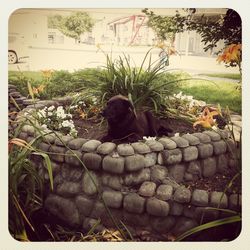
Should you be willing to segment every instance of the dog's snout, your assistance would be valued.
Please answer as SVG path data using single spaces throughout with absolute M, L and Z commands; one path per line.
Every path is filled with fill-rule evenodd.
M 101 116 L 105 117 L 106 115 L 106 114 L 105 110 L 103 110 L 100 112 Z

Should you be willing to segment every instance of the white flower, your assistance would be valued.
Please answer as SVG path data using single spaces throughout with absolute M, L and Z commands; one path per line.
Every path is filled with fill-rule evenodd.
M 42 127 L 40 128 L 44 129 L 48 129 L 47 125 L 45 124 L 44 124 L 40 126 Z
M 49 111 L 53 111 L 55 108 L 55 106 L 53 105 L 49 107 L 48 110 Z
M 179 133 L 175 133 L 174 137 L 179 137 L 181 135 Z
M 48 112 L 47 116 L 52 116 L 54 114 L 52 112 Z
M 149 137 L 143 136 L 143 139 L 147 141 L 152 140 L 156 140 L 156 137 L 152 137 L 148 136 Z

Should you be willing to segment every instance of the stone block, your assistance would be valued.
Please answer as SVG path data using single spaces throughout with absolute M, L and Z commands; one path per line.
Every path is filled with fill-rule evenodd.
M 213 155 L 213 146 L 210 144 L 200 144 L 198 145 L 197 145 L 199 156 L 199 158 L 205 158 L 209 157 Z
M 227 208 L 228 206 L 228 199 L 226 194 L 222 192 L 217 192 L 215 191 L 211 193 L 210 202 L 210 206 L 214 207 L 223 208 Z
M 137 227 L 147 227 L 149 224 L 149 215 L 145 214 L 146 213 L 142 214 L 141 213 L 138 217 L 138 214 L 130 213 L 126 211 L 123 211 L 124 221 L 125 224 Z
M 129 144 L 119 144 L 117 147 L 117 151 L 119 155 L 123 156 L 127 156 L 134 155 L 135 151 L 134 153 L 134 148 Z
M 123 204 L 124 209 L 129 212 L 138 214 L 142 214 L 144 211 L 145 198 L 142 197 L 135 193 L 130 193 L 124 197 Z
M 195 189 L 193 192 L 191 202 L 193 205 L 200 206 L 208 206 L 208 202 L 209 196 L 207 191 L 198 189 Z
M 150 153 L 151 151 L 148 145 L 142 142 L 134 142 L 136 143 L 132 143 L 131 145 L 134 149 L 135 153 L 142 154 Z
M 163 150 L 164 148 L 163 144 L 162 144 L 159 142 L 155 140 L 148 140 L 144 143 L 147 145 L 148 145 L 152 152 L 158 152 Z
M 153 152 L 151 153 L 149 153 L 145 154 L 145 160 L 144 158 L 145 162 L 145 167 L 150 167 L 155 165 L 157 161 L 157 154 Z
M 196 137 L 200 140 L 200 143 L 207 143 L 211 142 L 211 139 L 209 135 L 208 137 L 208 135 L 204 133 L 198 133 L 200 132 L 196 133 L 191 134 Z
M 180 149 L 174 149 L 170 150 L 165 150 L 161 153 L 163 160 L 164 165 L 168 165 L 180 163 L 182 160 L 182 153 Z
M 98 147 L 99 146 L 101 145 L 101 142 L 97 140 L 90 140 L 86 142 L 82 145 L 82 151 L 87 152 L 94 152 Z
M 78 160 L 81 159 L 82 154 L 80 154 L 82 153 L 76 150 L 68 150 L 65 155 L 65 162 L 71 165 L 76 166 L 82 166 L 82 163 Z
M 212 157 L 209 157 L 209 158 L 202 160 L 201 164 L 202 166 L 202 173 L 204 177 L 210 177 L 214 176 L 217 170 L 216 163 L 216 159 Z
M 177 146 L 176 142 L 175 142 L 172 140 L 166 137 L 163 137 L 158 140 L 164 147 L 164 149 L 170 149 L 168 150 L 175 149 Z
M 68 147 L 75 150 L 81 149 L 82 145 L 88 140 L 86 139 L 81 138 L 78 138 L 74 139 L 68 142 Z
M 218 155 L 217 160 L 217 169 L 219 173 L 225 173 L 225 172 L 228 168 L 228 157 L 226 155 L 222 154 L 220 155 Z
M 115 191 L 104 191 L 103 194 L 103 199 L 108 207 L 115 208 L 120 208 L 122 204 L 123 198 L 123 196 L 121 192 Z
M 55 153 L 57 154 L 52 154 L 51 153 L 50 158 L 53 160 L 57 162 L 64 162 L 65 160 L 65 153 L 66 149 L 67 148 L 63 147 L 52 145 L 49 150 L 51 152 Z
M 85 194 L 89 195 L 93 195 L 97 193 L 97 188 L 99 188 L 100 184 L 99 178 L 98 177 L 93 171 L 89 171 L 89 173 L 85 172 L 82 181 L 82 187 Z
M 105 155 L 112 153 L 116 147 L 116 144 L 111 142 L 106 142 L 104 143 L 103 143 L 97 147 L 97 153 Z
M 199 225 L 195 220 L 185 217 L 180 217 L 176 220 L 175 227 L 174 227 L 172 232 L 175 236 L 179 236 L 185 232 Z
M 95 153 L 85 153 L 82 158 L 82 160 L 85 165 L 88 169 L 97 170 L 101 169 L 102 157 L 99 155 Z
M 81 180 L 83 172 L 84 172 L 84 169 L 81 167 L 75 167 L 69 166 L 65 164 L 63 166 L 62 164 L 61 170 L 61 174 L 64 179 L 68 181 L 75 182 L 77 182 Z
M 239 194 L 231 194 L 229 198 L 229 208 L 236 211 L 240 211 L 241 210 L 242 202 L 242 196 Z
M 80 213 L 81 214 L 85 216 L 89 216 L 92 210 L 94 205 L 94 201 L 93 199 L 89 199 L 89 198 L 83 195 L 78 195 L 75 199 L 76 206 L 78 209 Z
M 80 193 L 81 192 L 81 188 L 80 183 L 71 182 L 67 181 L 62 182 L 64 183 L 58 185 L 57 188 L 56 192 L 61 196 L 66 197 L 71 197 L 76 195 Z
M 144 182 L 143 182 L 139 189 L 139 192 L 138 192 L 141 196 L 148 197 L 152 197 L 155 193 L 156 188 L 156 184 L 154 182 L 146 181 Z
M 118 191 L 122 189 L 122 185 L 123 181 L 122 182 L 122 177 L 114 175 L 103 173 L 102 176 L 102 181 L 103 185 L 107 186 L 115 190 L 119 190 Z
M 173 136 L 175 137 L 171 137 L 171 141 L 172 140 L 176 143 L 177 147 L 182 148 L 188 147 L 189 145 L 188 139 L 187 141 L 185 138 L 178 136 Z
M 156 198 L 158 198 L 158 199 L 166 201 L 171 199 L 173 192 L 173 187 L 170 185 L 163 184 L 159 186 L 156 191 Z
M 189 145 L 194 146 L 200 144 L 200 142 L 199 138 L 194 136 L 191 134 L 185 134 L 181 137 L 185 139 L 189 142 Z
M 203 133 L 208 135 L 211 139 L 211 141 L 219 141 L 221 138 L 220 134 L 214 131 L 206 130 L 208 131 L 204 131 Z
M 174 216 L 169 216 L 162 218 L 164 217 L 158 217 L 152 216 L 150 220 L 152 227 L 156 232 L 161 233 L 167 233 L 171 231 L 174 226 L 176 222 L 176 220 Z
M 182 150 L 183 154 L 183 161 L 187 162 L 195 160 L 198 158 L 198 151 L 197 147 L 193 146 L 188 146 L 190 147 L 187 147 Z
M 193 174 L 191 175 L 196 175 L 200 177 L 201 177 L 202 169 L 201 170 L 201 165 L 199 161 L 192 161 L 188 164 L 187 171 L 187 172 Z
M 144 156 L 137 154 L 134 155 L 125 157 L 125 169 L 130 172 L 136 171 L 140 170 L 145 167 L 145 161 Z
M 44 152 L 49 152 L 50 145 L 46 143 L 42 142 L 40 143 L 39 143 L 37 147 L 38 147 L 38 149 L 42 150 Z
M 175 182 L 179 183 L 183 181 L 184 176 L 185 172 L 185 165 L 181 164 L 176 164 L 178 165 L 171 166 L 169 169 L 169 176 L 173 178 Z
M 173 199 L 176 201 L 180 203 L 186 203 L 190 202 L 191 198 L 191 191 L 187 188 L 183 186 L 181 186 L 177 188 L 174 193 Z
M 224 154 L 227 150 L 227 145 L 225 141 L 221 140 L 220 141 L 216 141 L 212 143 L 213 145 L 213 150 L 215 155 Z
M 63 146 L 68 144 L 70 141 L 75 140 L 72 136 L 66 135 L 65 136 L 61 136 L 60 139 L 58 138 L 55 139 L 55 144 L 59 146 Z M 75 147 L 75 149 L 77 148 L 78 150 L 80 147 L 79 148 Z
M 146 203 L 146 210 L 148 214 L 156 216 L 167 216 L 169 213 L 170 209 L 169 204 L 165 201 L 163 201 L 153 197 L 154 198 L 149 198 Z
M 124 170 L 125 161 L 123 157 L 112 157 L 108 155 L 104 157 L 102 165 L 103 165 L 103 170 L 107 171 L 112 173 L 121 174 L 125 171 Z
M 102 218 L 104 216 L 108 216 L 107 213 L 107 211 L 103 203 L 104 202 L 96 201 L 93 207 L 92 211 L 90 215 L 91 218 L 98 219 Z
M 177 202 L 170 200 L 172 201 L 169 201 L 170 208 L 169 215 L 176 216 L 181 216 L 183 214 L 184 206 L 183 204 Z
M 77 208 L 74 202 L 69 199 L 63 198 L 57 195 L 51 194 L 45 199 L 45 209 L 47 210 L 53 215 L 57 217 L 68 224 L 73 227 L 78 227 L 80 224 L 80 216 Z
M 150 170 L 149 168 L 145 168 L 139 171 L 135 172 L 134 172 L 127 174 L 123 177 L 124 184 L 127 186 L 131 186 L 140 184 L 144 182 L 145 181 L 149 181 L 150 179 Z
M 162 183 L 163 180 L 167 178 L 168 174 L 168 169 L 164 166 L 156 165 L 150 168 L 151 172 L 151 181 L 152 181 L 158 184 L 161 183 Z

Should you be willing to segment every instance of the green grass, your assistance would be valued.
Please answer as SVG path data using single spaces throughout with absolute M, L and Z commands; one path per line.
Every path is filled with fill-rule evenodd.
M 212 82 L 199 80 L 192 80 L 187 82 L 180 87 L 180 89 L 184 94 L 191 95 L 195 98 L 194 99 L 202 100 L 209 104 L 216 104 L 214 105 L 220 104 L 222 108 L 229 107 L 229 109 L 238 113 L 241 113 L 242 108 L 241 105 L 241 91 L 235 88 L 239 85 L 238 84 L 229 82 L 230 83 L 223 81 L 216 81 Z
M 42 81 L 43 79 L 43 75 L 41 71 L 21 71 L 23 72 L 17 71 L 9 71 L 8 74 L 9 78 L 15 78 L 23 76 L 25 76 L 25 77 L 33 79 L 35 81 Z
M 226 78 L 236 80 L 241 80 L 241 76 L 240 74 L 224 73 L 213 73 L 209 74 L 210 73 L 206 74 L 200 74 L 198 75 L 211 77 Z

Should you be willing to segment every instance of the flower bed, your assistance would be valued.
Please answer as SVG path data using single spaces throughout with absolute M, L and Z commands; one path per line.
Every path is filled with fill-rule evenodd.
M 101 230 L 105 227 L 114 227 L 113 221 L 109 218 L 104 202 L 113 215 L 117 224 L 121 221 L 126 225 L 136 228 L 144 228 L 161 233 L 171 233 L 176 236 L 198 225 L 202 221 L 204 222 L 228 216 L 225 212 L 208 208 L 227 208 L 237 211 L 241 210 L 241 195 L 230 190 L 226 193 L 221 190 L 208 190 L 192 187 L 188 183 L 204 179 L 214 178 L 217 173 L 222 174 L 235 167 L 235 162 L 230 152 L 235 150 L 233 143 L 225 131 L 220 134 L 210 131 L 206 131 L 201 133 L 185 134 L 181 136 L 167 137 L 146 140 L 129 144 L 115 144 L 111 142 L 102 143 L 93 139 L 76 138 L 58 133 L 47 134 L 42 137 L 42 141 L 36 147 L 50 155 L 53 170 L 54 184 L 53 192 L 46 188 L 45 208 L 52 214 L 71 226 L 88 230 L 100 219 L 101 221 L 97 229 Z M 29 142 L 39 135 L 32 125 L 27 124 L 23 127 L 18 137 Z M 49 188 L 49 177 L 46 166 L 39 156 L 35 156 L 31 159 L 35 162 L 40 175 L 46 180 L 45 185 Z M 59 100 L 52 102 L 37 102 L 36 107 L 41 109 L 45 107 L 62 105 Z M 29 105 L 18 115 L 17 119 L 21 119 L 23 113 L 29 113 L 34 107 Z

